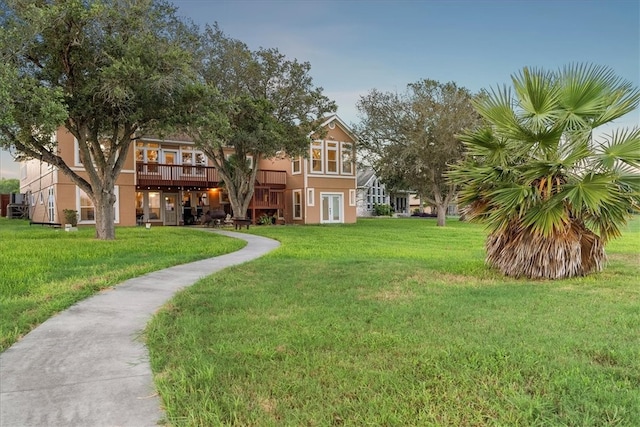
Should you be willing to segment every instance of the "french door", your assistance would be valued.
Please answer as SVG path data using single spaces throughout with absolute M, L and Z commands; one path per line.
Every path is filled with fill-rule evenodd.
M 321 223 L 343 223 L 343 194 L 321 193 Z
M 164 193 L 164 225 L 178 225 L 178 205 L 177 207 L 178 196 L 177 194 L 169 193 Z

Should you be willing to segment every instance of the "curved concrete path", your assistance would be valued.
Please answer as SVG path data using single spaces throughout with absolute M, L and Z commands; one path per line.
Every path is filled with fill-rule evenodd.
M 137 427 L 157 425 L 163 416 L 160 400 L 155 391 L 147 352 L 140 335 L 153 314 L 179 290 L 192 284 L 201 278 L 230 266 L 240 264 L 263 255 L 279 246 L 279 242 L 258 236 L 233 232 L 215 231 L 220 234 L 245 240 L 249 243 L 237 252 L 173 267 L 128 280 L 113 289 L 88 298 L 46 321 L 0 355 L 0 427 L 49 426 L 126 426 Z

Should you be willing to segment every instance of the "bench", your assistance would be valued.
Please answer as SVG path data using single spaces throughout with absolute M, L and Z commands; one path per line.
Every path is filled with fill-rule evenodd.
M 233 221 L 234 226 L 236 230 L 240 229 L 243 227 L 241 226 L 246 226 L 247 231 L 248 230 L 251 223 L 251 219 L 243 218 L 234 218 Z

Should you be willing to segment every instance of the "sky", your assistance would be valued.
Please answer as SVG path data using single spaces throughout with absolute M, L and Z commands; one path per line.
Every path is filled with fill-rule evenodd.
M 202 27 L 216 22 L 227 36 L 244 41 L 251 49 L 276 48 L 288 58 L 310 63 L 314 84 L 323 88 L 326 96 L 337 102 L 339 117 L 349 125 L 359 121 L 356 105 L 360 97 L 372 90 L 403 92 L 408 84 L 426 79 L 455 83 L 474 92 L 510 83 L 510 76 L 526 66 L 554 70 L 573 63 L 591 63 L 610 67 L 621 77 L 640 88 L 640 0 L 395 0 L 173 0 L 178 15 Z M 0 155 L 0 177 L 18 178 L 18 168 L 5 150 Z M 640 109 L 616 121 L 612 127 L 628 127 L 640 124 Z

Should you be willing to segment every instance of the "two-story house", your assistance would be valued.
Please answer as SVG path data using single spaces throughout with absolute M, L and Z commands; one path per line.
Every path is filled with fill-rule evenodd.
M 204 213 L 211 210 L 222 210 L 231 214 L 229 202 L 217 170 L 202 152 L 186 137 L 177 137 L 162 139 L 142 136 L 132 147 L 116 184 L 115 220 L 117 224 L 127 226 L 144 223 L 160 225 L 187 225 L 197 223 Z M 255 184 L 255 192 L 247 214 L 255 221 L 263 215 L 274 217 L 281 223 L 317 224 L 322 223 L 352 223 L 356 221 L 356 189 L 355 138 L 347 125 L 335 115 L 331 115 L 321 125 L 327 129 L 322 139 L 312 139 L 308 157 L 259 159 L 247 159 L 258 162 L 259 169 Z M 31 221 L 48 223 L 64 223 L 63 209 L 69 209 L 78 211 L 79 225 L 95 223 L 94 209 L 90 199 L 68 177 L 49 165 L 38 160 L 29 160 L 21 164 L 21 192 L 27 195 Z M 68 165 L 82 175 L 84 169 L 79 159 L 77 141 L 65 128 L 57 131 L 58 151 Z

